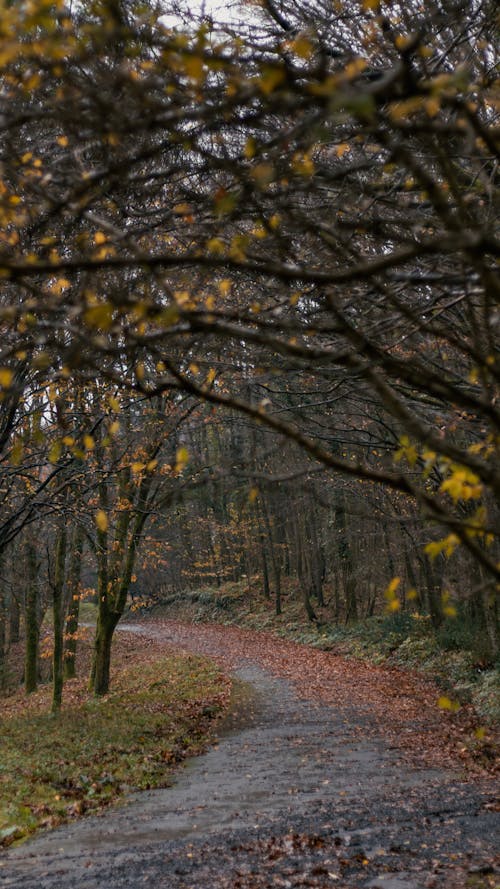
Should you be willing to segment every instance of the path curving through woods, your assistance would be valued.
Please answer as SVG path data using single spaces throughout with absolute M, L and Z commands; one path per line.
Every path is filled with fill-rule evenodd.
M 215 625 L 150 620 L 122 628 L 125 632 L 146 634 L 154 647 L 174 646 L 216 658 L 236 676 L 235 706 L 220 728 L 218 740 L 207 753 L 186 763 L 169 788 L 133 795 L 122 805 L 36 837 L 20 847 L 8 850 L 0 862 L 0 887 L 31 889 L 122 889 L 147 885 L 160 889 L 271 889 L 275 887 L 341 887 L 347 889 L 426 889 L 495 886 L 494 852 L 499 838 L 492 783 L 483 775 L 464 780 L 456 769 L 465 765 L 461 752 L 469 727 L 466 717 L 454 718 L 436 711 L 434 686 L 400 671 L 371 667 L 263 634 Z

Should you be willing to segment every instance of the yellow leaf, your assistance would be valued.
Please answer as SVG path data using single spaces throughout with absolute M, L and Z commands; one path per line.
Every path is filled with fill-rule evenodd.
M 12 465 L 17 466 L 20 464 L 23 457 L 24 451 L 24 447 L 23 443 L 21 439 L 17 439 L 14 444 L 11 450 L 10 457 L 10 461 Z
M 69 143 L 68 137 L 63 135 L 57 137 L 57 144 L 62 147 L 67 147 Z
M 446 537 L 438 541 L 431 542 L 425 546 L 424 551 L 432 560 L 441 553 L 448 557 L 451 556 L 460 541 L 457 535 L 451 533 Z
M 270 95 L 285 79 L 285 72 L 283 68 L 272 66 L 264 66 L 261 74 L 258 80 L 258 85 L 260 89 L 264 94 L 266 96 Z
M 216 372 L 214 368 L 210 368 L 207 375 L 206 379 L 206 383 L 207 385 L 211 385 L 214 381 L 216 377 Z
M 134 474 L 137 474 L 141 472 L 146 468 L 146 464 L 142 462 L 133 462 L 131 465 L 131 469 Z
M 350 152 L 351 148 L 349 144 L 347 143 L 340 143 L 336 148 L 336 153 L 337 157 L 342 158 L 346 153 Z
M 255 156 L 256 152 L 256 142 L 253 136 L 249 136 L 245 144 L 244 151 L 244 155 L 247 159 L 251 159 Z
M 216 193 L 214 200 L 216 213 L 219 215 L 230 214 L 235 207 L 237 202 L 237 196 L 223 188 L 220 188 Z
M 308 37 L 304 34 L 299 34 L 299 36 L 288 44 L 295 54 L 307 61 L 311 56 L 313 52 L 313 46 Z
M 224 241 L 220 238 L 215 237 L 210 239 L 207 243 L 207 248 L 209 252 L 215 255 L 222 255 L 225 250 L 225 246 Z
M 313 175 L 315 169 L 314 164 L 311 158 L 308 154 L 296 154 L 292 161 L 292 170 L 299 175 L 309 177 Z
M 401 605 L 400 601 L 396 598 L 394 598 L 387 602 L 386 606 L 386 610 L 390 613 L 400 610 L 401 606 Z
M 107 237 L 105 233 L 101 231 L 99 231 L 95 233 L 94 238 L 94 242 L 96 246 L 104 245 L 107 241 Z
M 425 108 L 426 112 L 429 117 L 435 117 L 439 113 L 440 107 L 440 101 L 438 97 L 434 96 L 426 100 L 425 104 Z
M 181 215 L 192 215 L 192 205 L 186 202 L 182 202 L 175 205 L 173 209 L 174 213 Z
M 89 307 L 84 313 L 83 318 L 88 327 L 104 330 L 104 331 L 109 330 L 113 322 L 113 308 L 109 303 L 105 303 Z
M 106 513 L 100 508 L 95 515 L 95 522 L 98 529 L 103 533 L 107 531 L 108 525 L 108 521 Z
M 115 436 L 119 431 L 120 429 L 120 424 L 118 420 L 115 420 L 109 425 L 108 432 L 111 436 Z
M 5 389 L 10 387 L 12 383 L 14 376 L 14 372 L 9 368 L 0 368 L 0 386 Z
M 86 449 L 86 450 L 91 451 L 95 449 L 95 442 L 92 436 L 88 434 L 84 434 L 83 437 L 83 443 Z
M 62 442 L 59 440 L 54 441 L 49 450 L 48 457 L 50 463 L 54 464 L 58 461 L 61 454 L 62 448 Z
M 439 708 L 444 710 L 448 710 L 452 712 L 456 712 L 460 709 L 460 705 L 456 702 L 452 701 L 451 699 L 446 696 L 440 696 L 438 699 L 437 704 Z
M 273 165 L 268 162 L 263 162 L 252 168 L 251 175 L 259 187 L 264 188 L 271 184 L 275 176 L 275 170 Z
M 398 35 L 395 40 L 395 45 L 398 50 L 403 50 L 407 48 L 413 39 L 411 35 Z
M 179 472 L 183 471 L 189 461 L 189 453 L 186 447 L 181 447 L 177 450 L 176 457 L 176 462 L 175 471 Z
M 115 396 L 110 395 L 109 397 L 108 395 L 108 403 L 111 409 L 116 412 L 119 412 L 121 408 L 119 399 Z
M 399 586 L 401 581 L 401 577 L 394 577 L 391 581 L 386 589 L 384 594 L 386 601 L 386 610 L 390 613 L 400 610 L 401 604 L 396 594 L 396 591 Z
M 185 58 L 184 63 L 185 72 L 190 78 L 198 82 L 198 83 L 202 81 L 204 76 L 204 61 L 201 55 L 193 55 Z
M 249 492 L 248 499 L 251 504 L 255 502 L 258 497 L 259 493 L 259 491 L 257 487 L 252 487 Z
M 71 286 L 71 282 L 65 278 L 60 278 L 53 282 L 50 286 L 49 290 L 59 296 L 63 291 Z

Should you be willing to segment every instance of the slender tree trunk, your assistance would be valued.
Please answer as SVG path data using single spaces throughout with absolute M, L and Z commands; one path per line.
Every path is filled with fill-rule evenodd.
M 489 642 L 489 654 L 492 660 L 496 659 L 500 651 L 500 625 L 498 609 L 498 598 L 493 589 L 489 587 L 483 590 L 483 611 L 485 618 L 486 631 Z
M 39 648 L 38 599 L 38 570 L 37 555 L 35 547 L 31 542 L 27 542 L 26 547 L 27 585 L 25 599 L 25 632 L 26 638 L 25 661 L 25 690 L 27 694 L 34 692 L 37 687 Z
M 9 645 L 18 643 L 20 639 L 20 612 L 19 601 L 15 595 L 10 595 L 9 612 Z
M 323 584 L 325 576 L 325 561 L 318 531 L 318 521 L 316 505 L 314 497 L 314 493 L 311 490 L 308 499 L 309 504 L 307 512 L 307 519 L 305 523 L 306 540 L 308 545 L 310 566 L 311 586 L 312 594 L 316 597 L 319 607 L 324 607 Z
M 426 559 L 424 565 L 426 581 L 426 595 L 428 607 L 428 611 L 431 619 L 432 626 L 436 629 L 440 627 L 443 621 L 443 617 L 441 595 L 441 588 L 433 568 L 430 563 L 429 559 Z
M 53 629 L 54 635 L 53 658 L 53 682 L 52 713 L 57 712 L 61 709 L 64 678 L 63 673 L 63 664 L 64 642 L 63 634 L 64 626 L 64 588 L 67 536 L 66 528 L 64 524 L 59 531 L 56 545 L 53 596 Z
M 270 594 L 269 577 L 267 561 L 265 549 L 264 535 L 262 533 L 260 536 L 261 558 L 262 562 L 263 582 L 263 590 L 265 599 L 268 600 L 270 599 Z
M 266 502 L 262 499 L 261 503 L 263 519 L 269 546 L 269 554 L 273 577 L 275 600 L 275 612 L 278 617 L 282 612 L 281 587 L 281 567 L 278 558 L 276 554 L 271 522 Z
M 77 633 L 79 620 L 80 598 L 80 593 L 79 589 L 80 581 L 84 534 L 83 526 L 78 525 L 74 528 L 71 553 L 67 582 L 67 587 L 69 599 L 68 612 L 65 634 L 64 674 L 67 679 L 74 678 L 76 674 Z
M 5 680 L 5 675 L 6 643 L 7 615 L 7 607 L 6 596 L 4 592 L 4 581 L 2 569 L 3 565 L 3 553 L 0 551 L 0 687 L 4 688 Z
M 297 572 L 301 591 L 301 595 L 305 611 L 307 616 L 310 621 L 317 621 L 318 619 L 311 602 L 311 589 L 312 585 L 311 578 L 310 564 L 306 550 L 307 543 L 305 536 L 304 522 L 299 526 L 299 522 L 297 518 L 295 522 L 296 538 L 297 562 Z
M 335 512 L 335 524 L 339 538 L 339 555 L 342 567 L 342 571 L 345 582 L 345 623 L 358 620 L 358 609 L 356 583 L 356 579 L 354 575 L 354 568 L 351 548 L 347 533 L 347 528 L 344 495 L 339 491 L 339 498 L 336 505 Z

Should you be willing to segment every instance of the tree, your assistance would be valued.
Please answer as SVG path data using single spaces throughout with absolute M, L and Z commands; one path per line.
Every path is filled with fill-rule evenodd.
M 498 84 L 492 73 L 498 46 L 497 12 L 489 0 L 473 4 L 435 0 L 423 9 L 414 4 L 266 2 L 248 27 L 232 30 L 205 23 L 185 31 L 160 24 L 158 7 L 121 3 L 71 9 L 41 1 L 11 8 L 2 29 L 8 48 L 1 62 L 4 80 L 2 156 L 3 282 L 0 322 L 9 335 L 0 357 L 4 402 L 12 397 L 15 361 L 29 362 L 31 371 L 43 368 L 45 382 L 96 376 L 149 398 L 177 391 L 245 416 L 295 443 L 313 460 L 345 478 L 365 480 L 408 498 L 435 530 L 426 544 L 429 557 L 441 560 L 465 548 L 478 568 L 472 597 L 498 647 L 494 596 L 499 579 L 498 554 L 498 300 Z

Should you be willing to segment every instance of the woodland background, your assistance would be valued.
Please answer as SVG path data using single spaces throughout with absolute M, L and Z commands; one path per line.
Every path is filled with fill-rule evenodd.
M 64 676 L 72 677 L 81 598 L 98 604 L 91 686 L 99 696 L 109 689 L 112 634 L 128 607 L 206 590 L 271 602 L 278 616 L 296 596 L 313 626 L 392 618 L 403 633 L 421 625 L 445 648 L 467 651 L 476 670 L 492 669 L 498 657 L 499 509 L 499 321 L 498 156 L 499 152 L 498 9 L 493 0 L 412 2 L 289 0 L 239 5 L 228 24 L 208 14 L 150 2 L 2 2 L 0 28 L 0 675 L 6 688 L 22 679 L 9 658 L 21 638 L 25 644 L 23 682 L 31 693 L 40 679 L 40 632 L 50 611 L 53 710 L 61 707 Z

